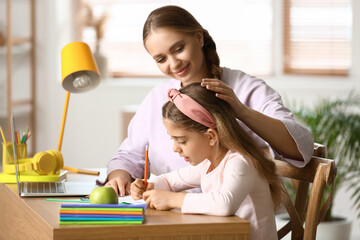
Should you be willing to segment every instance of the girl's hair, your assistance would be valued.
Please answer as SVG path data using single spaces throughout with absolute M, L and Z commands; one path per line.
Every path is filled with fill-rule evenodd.
M 205 108 L 214 116 L 216 123 L 216 128 L 219 137 L 218 148 L 222 147 L 240 153 L 253 163 L 259 175 L 268 181 L 274 205 L 274 210 L 278 207 L 281 201 L 282 189 L 280 178 L 275 173 L 275 163 L 271 161 L 264 150 L 260 148 L 238 123 L 234 112 L 228 103 L 216 97 L 214 92 L 208 90 L 200 85 L 200 83 L 193 83 L 179 90 L 180 92 L 189 96 Z M 162 107 L 162 114 L 163 118 L 173 121 L 176 124 L 188 130 L 203 133 L 209 128 L 189 118 L 178 109 L 174 103 L 169 101 Z
M 195 33 L 200 31 L 203 32 L 204 40 L 203 50 L 208 71 L 212 75 L 208 77 L 214 78 L 221 79 L 221 75 L 220 60 L 217 53 L 216 49 L 216 45 L 214 41 L 207 31 L 200 24 L 189 12 L 182 8 L 177 6 L 170 5 L 168 6 L 161 7 L 151 12 L 146 21 L 143 28 L 143 39 L 144 47 L 147 38 L 153 30 L 160 28 L 167 28 L 182 32 L 188 34 L 194 35 Z

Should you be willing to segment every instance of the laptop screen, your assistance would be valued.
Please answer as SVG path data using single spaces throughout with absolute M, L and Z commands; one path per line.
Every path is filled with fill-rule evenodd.
M 17 153 L 17 148 L 15 142 L 16 137 L 15 128 L 14 113 L 12 112 L 10 120 L 11 128 L 11 138 L 13 146 L 13 154 L 15 166 L 15 171 L 17 186 L 18 192 L 20 196 L 20 176 L 19 165 Z

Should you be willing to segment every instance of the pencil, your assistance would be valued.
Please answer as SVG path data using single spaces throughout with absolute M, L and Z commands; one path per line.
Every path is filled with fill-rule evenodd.
M 4 133 L 0 125 L 1 136 L 2 134 L 3 141 L 5 144 L 6 146 L 7 144 Z
M 26 137 L 26 133 L 24 132 L 21 138 L 20 143 L 23 144 L 25 143 Z
M 25 140 L 25 144 L 26 142 L 30 137 L 32 133 L 33 132 L 29 131 Z
M 77 173 L 84 174 L 94 175 L 98 175 L 101 173 L 97 171 L 85 170 L 74 168 L 64 166 L 63 169 Z
M 145 157 L 145 161 L 144 176 L 144 180 L 145 190 L 147 187 L 147 177 L 148 173 L 147 175 L 148 169 L 148 150 L 149 146 L 147 144 L 146 146 Z
M 20 136 L 19 131 L 16 130 L 15 133 L 16 131 L 16 135 L 17 139 L 16 137 L 17 141 L 17 142 L 15 143 L 20 144 Z

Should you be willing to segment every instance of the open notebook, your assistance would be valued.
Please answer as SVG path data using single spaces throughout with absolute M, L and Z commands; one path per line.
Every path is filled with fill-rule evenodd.
M 20 179 L 21 172 L 19 170 L 19 161 L 17 157 L 17 151 L 15 151 L 16 147 L 15 140 L 15 127 L 14 114 L 12 113 L 10 121 L 11 121 L 11 136 L 13 144 L 16 179 L 17 187 L 20 196 L 25 197 L 30 197 L 53 196 L 84 196 L 90 194 L 91 192 L 96 186 L 95 181 L 94 183 L 88 182 L 21 182 Z

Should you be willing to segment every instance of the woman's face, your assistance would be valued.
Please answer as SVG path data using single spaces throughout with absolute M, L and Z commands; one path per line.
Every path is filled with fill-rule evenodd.
M 152 56 L 161 72 L 170 77 L 181 81 L 183 87 L 194 82 L 200 82 L 203 78 L 208 77 L 207 70 L 202 49 L 203 41 L 203 35 L 201 31 L 194 35 L 186 34 L 167 28 L 158 28 L 150 33 L 145 42 L 145 46 L 150 55 Z

